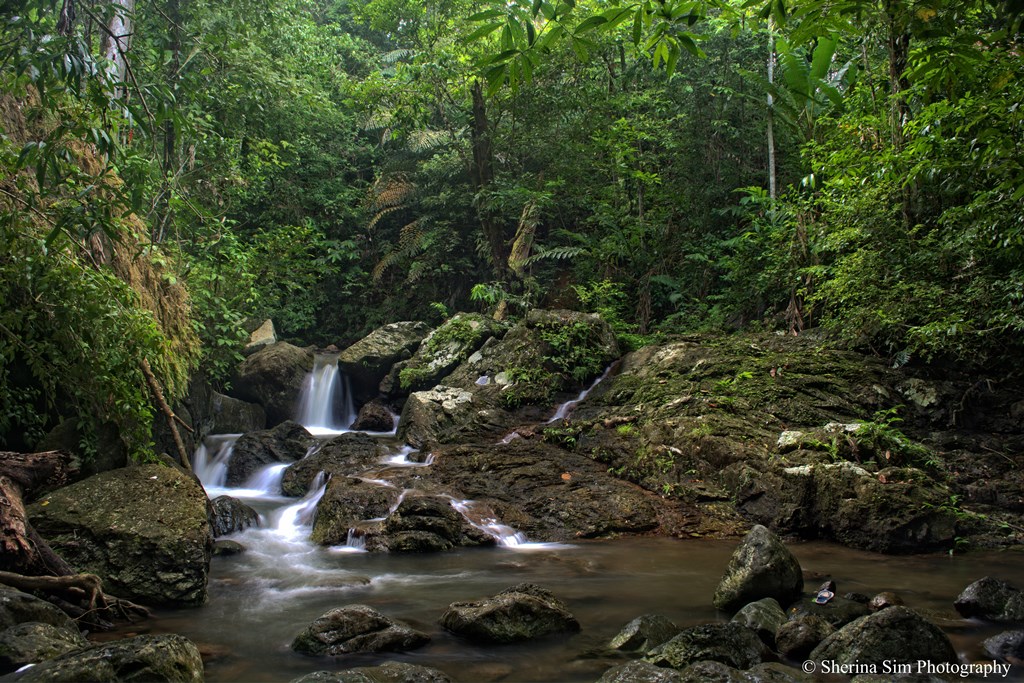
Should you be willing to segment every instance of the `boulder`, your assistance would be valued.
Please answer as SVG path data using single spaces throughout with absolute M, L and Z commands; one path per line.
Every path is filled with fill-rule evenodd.
M 399 422 L 398 437 L 415 448 L 423 448 L 435 443 L 443 443 L 453 441 L 463 428 L 474 424 L 478 416 L 485 417 L 487 409 L 494 410 L 495 401 L 485 401 L 483 394 L 475 400 L 473 391 L 438 384 L 433 389 L 412 393 L 406 401 Z M 511 422 L 511 418 L 499 413 L 496 426 L 486 421 L 484 427 L 500 427 Z
M 733 622 L 739 623 L 755 632 L 768 647 L 775 649 L 775 635 L 777 631 L 787 620 L 786 614 L 775 598 L 765 598 L 746 605 L 737 612 L 732 619 Z
M 315 543 L 326 546 L 345 544 L 350 530 L 360 522 L 370 519 L 382 519 L 388 515 L 392 507 L 398 500 L 400 494 L 397 488 L 385 487 L 356 478 L 336 474 L 329 480 L 324 494 L 318 504 L 310 539 Z
M 412 496 L 405 498 L 388 517 L 384 525 L 388 547 L 391 551 L 408 552 L 433 552 L 450 550 L 456 547 L 487 545 L 496 543 L 493 537 L 470 524 L 452 505 L 450 499 L 438 496 Z
M 815 680 L 798 670 L 776 663 L 768 663 L 758 664 L 745 672 L 718 662 L 709 660 L 695 663 L 682 670 L 679 675 L 681 683 L 811 683 Z
M 267 421 L 266 413 L 262 405 L 246 401 L 212 391 L 209 398 L 209 423 L 206 433 L 215 434 L 241 434 L 264 429 Z
M 295 416 L 299 397 L 307 376 L 313 370 L 314 354 L 312 350 L 299 348 L 284 342 L 279 342 L 265 347 L 244 360 L 237 370 L 232 383 L 232 395 L 243 400 L 260 404 L 266 412 L 267 425 L 274 426 Z
M 682 679 L 679 672 L 671 669 L 666 669 L 644 661 L 634 661 L 617 666 L 605 672 L 597 683 L 681 683 Z
M 211 501 L 210 520 L 211 529 L 215 538 L 242 531 L 251 527 L 258 527 L 260 523 L 260 516 L 253 508 L 238 499 L 228 496 L 219 496 Z
M 764 526 L 756 525 L 748 533 L 734 553 L 724 575 L 715 591 L 713 602 L 716 608 L 732 612 L 751 602 L 770 596 L 785 605 L 801 594 L 803 587 L 802 571 L 798 562 L 777 536 Z
M 314 655 L 339 655 L 360 652 L 406 651 L 423 646 L 430 640 L 429 636 L 387 617 L 373 608 L 363 605 L 350 605 L 345 607 L 333 609 L 314 620 L 292 643 L 292 648 L 299 652 Z
M 550 592 L 534 584 L 522 583 L 511 587 L 492 597 L 472 602 L 453 602 L 440 619 L 441 627 L 472 642 L 500 644 L 529 640 L 556 633 L 575 632 L 580 631 L 580 624 L 563 603 Z
M 15 589 L 0 585 L 0 630 L 6 629 L 16 625 L 28 622 L 42 623 L 66 629 L 78 630 L 75 624 L 67 614 L 51 603 L 24 592 Z
M 646 652 L 661 644 L 666 642 L 679 633 L 682 630 L 666 617 L 658 614 L 645 614 L 629 622 L 610 642 L 610 648 L 620 650 Z
M 255 473 L 268 465 L 279 463 L 286 463 L 301 460 L 318 442 L 303 426 L 293 421 L 288 420 L 277 425 L 271 429 L 244 434 L 235 442 L 227 467 L 226 483 L 230 486 L 241 486 Z
M 53 549 L 79 571 L 97 574 L 112 594 L 146 604 L 181 605 L 200 605 L 206 601 L 208 575 L 213 539 L 207 515 L 207 500 L 205 492 L 196 480 L 177 469 L 149 463 L 103 473 L 48 494 L 27 509 L 32 523 Z
M 808 614 L 796 617 L 780 625 L 775 634 L 775 641 L 777 652 L 793 660 L 805 660 L 808 656 L 821 642 L 835 631 L 835 627 L 828 621 L 820 616 Z
M 395 429 L 395 423 L 396 417 L 383 401 L 373 400 L 361 407 L 356 418 L 351 427 L 351 430 L 367 432 L 390 432 Z
M 364 473 L 368 467 L 379 462 L 387 453 L 386 449 L 375 439 L 363 433 L 350 432 L 341 435 L 322 445 L 319 450 L 287 467 L 282 478 L 282 489 L 284 494 L 290 496 L 301 496 L 306 494 L 319 473 L 323 472 L 331 476 L 353 476 Z
M 223 557 L 237 555 L 246 551 L 246 547 L 236 541 L 228 540 L 218 540 L 214 542 L 213 551 L 213 556 L 218 557 Z
M 353 391 L 357 402 L 364 403 L 376 397 L 378 393 L 380 383 L 387 375 L 395 363 L 409 358 L 429 332 L 431 328 L 423 322 L 405 321 L 384 325 L 342 351 L 338 359 L 338 365 L 351 379 Z
M 986 656 L 999 660 L 1019 665 L 1024 662 L 1024 630 L 1014 630 L 1000 633 L 985 640 L 982 644 Z
M 748 669 L 761 662 L 768 651 L 755 633 L 737 622 L 705 624 L 685 629 L 668 641 L 650 651 L 643 659 L 658 666 L 682 669 L 694 663 L 709 660 L 721 663 L 739 669 Z
M 14 671 L 27 664 L 33 664 L 88 647 L 89 643 L 76 628 L 66 628 L 38 622 L 26 622 L 0 631 L 0 675 Z
M 267 319 L 261 325 L 251 332 L 249 341 L 243 349 L 243 354 L 248 356 L 267 346 L 277 343 L 278 339 L 272 319 Z
M 489 339 L 504 333 L 504 325 L 488 317 L 475 313 L 459 313 L 448 320 L 422 340 L 412 357 L 395 364 L 380 384 L 379 389 L 382 394 L 395 397 L 405 396 L 412 392 L 426 390 L 436 385 Z
M 202 659 L 196 646 L 190 640 L 178 635 L 144 635 L 94 646 L 45 661 L 5 679 L 12 681 L 59 683 L 80 683 L 84 681 L 111 683 L 134 683 L 142 681 L 158 683 L 202 683 L 204 679 Z
M 441 671 L 433 668 L 400 662 L 389 662 L 378 666 L 368 667 L 358 667 L 342 671 L 320 671 L 295 679 L 290 683 L 451 683 L 451 679 Z
M 910 609 L 902 606 L 894 606 L 856 620 L 832 634 L 810 653 L 809 658 L 816 661 L 830 661 L 842 665 L 856 664 L 909 663 L 924 659 L 933 663 L 957 662 L 957 654 L 947 636 L 936 626 L 927 621 Z
M 871 611 L 866 604 L 840 596 L 836 596 L 824 604 L 818 604 L 813 597 L 805 596 L 788 607 L 787 612 L 790 619 L 812 615 L 820 617 L 836 628 L 843 626 L 861 617 L 868 615 Z
M 954 603 L 955 609 L 963 616 L 969 618 L 975 617 L 990 621 L 1007 623 L 1024 622 L 1024 592 L 1006 582 L 992 577 L 985 577 L 968 586 L 958 597 Z

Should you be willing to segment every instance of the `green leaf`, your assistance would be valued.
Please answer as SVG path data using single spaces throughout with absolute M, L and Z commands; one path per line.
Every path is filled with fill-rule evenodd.
M 504 16 L 504 11 L 500 9 L 496 8 L 480 12 L 469 17 L 468 21 L 477 22 Z
M 608 23 L 608 19 L 600 15 L 596 15 L 587 18 L 576 27 L 575 33 L 579 34 L 591 30 Z
M 464 39 L 464 43 L 470 43 L 489 35 L 499 28 L 503 27 L 503 23 L 493 23 L 491 24 L 485 25 L 478 28 L 470 34 Z
M 642 7 L 638 7 L 635 12 L 632 30 L 632 40 L 634 45 L 639 45 L 642 38 L 642 33 L 644 22 L 644 15 Z

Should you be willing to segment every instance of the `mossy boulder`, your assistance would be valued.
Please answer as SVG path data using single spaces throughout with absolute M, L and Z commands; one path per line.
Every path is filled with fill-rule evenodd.
M 289 466 L 285 471 L 282 478 L 282 489 L 284 494 L 290 496 L 301 496 L 307 493 L 312 483 L 320 472 L 333 476 L 352 476 L 363 473 L 370 466 L 380 461 L 386 454 L 386 450 L 378 441 L 364 433 L 350 432 L 341 435 L 324 444 L 315 452 Z
M 109 683 L 133 683 L 143 681 L 158 683 L 200 683 L 204 680 L 202 659 L 196 646 L 190 640 L 178 635 L 143 635 L 85 648 L 44 662 L 4 679 L 12 681 L 59 683 L 79 683 L 90 681 Z
M 207 433 L 216 434 L 241 434 L 264 429 L 267 421 L 266 412 L 260 404 L 246 401 L 213 391 L 210 391 L 208 412 L 210 421 L 207 427 Z
M 614 667 L 603 674 L 597 683 L 681 683 L 680 673 L 672 669 L 663 668 L 642 660 L 638 660 Z
M 801 594 L 803 587 L 802 571 L 798 561 L 775 534 L 762 525 L 756 525 L 745 537 L 732 556 L 726 570 L 715 591 L 713 602 L 718 609 L 733 612 L 747 604 L 763 598 L 772 598 L 785 605 Z
M 6 629 L 24 623 L 33 622 L 46 624 L 67 629 L 78 629 L 68 615 L 51 603 L 32 595 L 15 589 L 0 585 L 0 629 Z
M 350 605 L 345 607 L 334 609 L 320 616 L 296 637 L 291 646 L 295 651 L 313 655 L 341 655 L 360 652 L 381 652 L 408 651 L 425 645 L 431 639 L 427 635 L 390 618 L 370 607 L 363 605 Z
M 364 403 L 378 396 L 380 383 L 388 374 L 395 363 L 408 359 L 431 330 L 430 326 L 425 323 L 416 321 L 404 321 L 384 325 L 342 351 L 338 359 L 338 367 L 350 378 L 357 403 Z
M 682 669 L 694 663 L 708 660 L 717 662 L 739 669 L 748 669 L 761 662 L 768 653 L 767 649 L 754 632 L 735 622 L 724 623 L 705 624 L 685 629 L 670 640 L 655 648 L 645 656 L 645 660 L 658 666 Z
M 493 537 L 470 524 L 452 505 L 450 499 L 439 496 L 421 496 L 406 497 L 388 517 L 384 524 L 388 549 L 401 552 L 432 552 L 450 550 L 457 547 L 469 546 L 492 545 L 496 542 Z
M 957 598 L 953 606 L 963 617 L 984 619 L 989 621 L 1009 623 L 1024 623 L 1024 592 L 1005 581 L 991 577 L 985 577 L 968 586 Z
M 398 501 L 400 493 L 396 488 L 382 486 L 352 477 L 337 475 L 331 478 L 327 485 L 324 495 L 319 502 L 310 537 L 313 542 L 325 546 L 345 544 L 348 538 L 349 531 L 368 519 L 383 519 L 388 515 L 391 509 Z
M 378 666 L 366 667 L 357 667 L 341 671 L 319 671 L 295 679 L 290 683 L 451 683 L 451 679 L 440 670 L 428 667 L 401 662 L 389 662 Z
M 146 604 L 175 605 L 199 605 L 205 602 L 213 539 L 207 515 L 207 496 L 196 480 L 175 468 L 152 464 L 109 471 L 52 492 L 31 505 L 28 510 L 32 524 L 60 555 L 79 571 L 97 574 L 112 594 Z
M 488 317 L 474 313 L 459 313 L 449 319 L 424 338 L 411 358 L 396 363 L 385 378 L 381 381 L 379 389 L 382 394 L 393 397 L 405 396 L 412 392 L 430 389 L 437 384 L 488 340 L 504 333 L 506 326 Z
M 775 649 L 775 635 L 780 626 L 787 622 L 787 616 L 778 602 L 773 598 L 765 598 L 745 605 L 733 616 L 732 621 L 739 623 L 754 631 L 768 647 Z
M 896 663 L 912 663 L 923 659 L 935 664 L 958 661 L 956 651 L 945 634 L 938 628 L 910 609 L 898 605 L 858 619 L 840 629 L 828 637 L 810 653 L 809 658 L 815 661 L 829 661 L 841 665 L 861 664 L 881 666 L 883 662 Z
M 443 628 L 453 633 L 476 643 L 495 644 L 526 641 L 557 633 L 575 632 L 580 630 L 580 623 L 568 610 L 566 605 L 549 591 L 534 584 L 525 583 L 513 586 L 491 597 L 471 602 L 453 602 L 439 620 Z
M 669 640 L 681 631 L 677 625 L 665 616 L 657 614 L 647 614 L 636 618 L 627 624 L 610 642 L 609 647 L 617 650 L 647 652 L 657 646 Z
M 88 647 L 89 643 L 76 628 L 64 628 L 37 622 L 27 622 L 0 631 L 0 675 L 14 671 L 28 664 L 33 664 Z
M 258 527 L 260 523 L 260 516 L 253 508 L 240 500 L 229 496 L 218 496 L 211 501 L 210 514 L 210 521 L 211 529 L 215 538 L 242 531 L 251 527 Z
M 835 627 L 829 621 L 818 615 L 809 614 L 795 616 L 780 626 L 776 632 L 775 637 L 776 647 L 779 653 L 793 660 L 804 660 L 821 642 L 835 631 Z
M 261 405 L 265 409 L 267 426 L 274 426 L 297 415 L 298 400 L 307 376 L 312 370 L 314 363 L 314 354 L 312 350 L 299 348 L 285 342 L 277 342 L 263 348 L 244 360 L 237 369 L 232 382 L 232 396 Z

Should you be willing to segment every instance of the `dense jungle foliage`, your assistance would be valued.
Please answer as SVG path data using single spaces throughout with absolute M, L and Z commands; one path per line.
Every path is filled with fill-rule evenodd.
M 144 455 L 154 410 L 141 369 L 148 363 L 171 399 L 181 396 L 195 367 L 224 381 L 252 324 L 270 316 L 283 338 L 322 345 L 351 341 L 380 323 L 471 309 L 517 315 L 536 305 L 580 308 L 605 314 L 629 347 L 675 332 L 758 326 L 797 334 L 815 327 L 902 364 L 916 359 L 995 364 L 1021 356 L 1024 325 L 1024 85 L 1019 3 L 982 0 L 642 0 L 416 0 L 13 0 L 3 5 L 0 44 L 0 301 L 0 434 L 9 448 L 32 448 L 62 417 L 77 421 L 84 444 L 113 421 Z

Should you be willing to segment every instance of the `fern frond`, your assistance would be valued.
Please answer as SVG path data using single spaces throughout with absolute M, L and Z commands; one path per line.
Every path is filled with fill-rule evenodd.
M 400 49 L 396 49 L 388 52 L 381 55 L 381 61 L 386 64 L 393 64 L 403 59 L 411 58 L 415 54 L 413 50 L 404 48 Z
M 524 260 L 523 266 L 526 267 L 543 260 L 568 260 L 586 254 L 587 250 L 581 247 L 567 246 L 561 246 L 539 251 Z
M 426 129 L 414 131 L 410 134 L 408 141 L 408 146 L 411 151 L 416 153 L 428 151 L 436 149 L 446 142 L 446 133 L 441 131 Z

